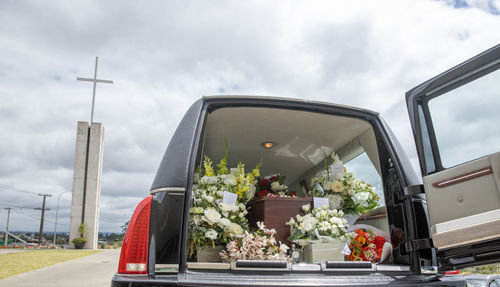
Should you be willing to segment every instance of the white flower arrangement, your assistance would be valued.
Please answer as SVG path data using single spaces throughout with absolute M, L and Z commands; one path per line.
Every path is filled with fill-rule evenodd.
M 193 254 L 195 248 L 206 246 L 214 246 L 217 244 L 226 244 L 232 240 L 242 236 L 248 228 L 248 222 L 245 216 L 248 212 L 245 203 L 254 196 L 256 182 L 255 177 L 259 177 L 259 170 L 260 164 L 250 173 L 245 173 L 243 164 L 239 163 L 237 168 L 227 169 L 227 159 L 228 153 L 226 144 L 226 152 L 224 157 L 217 166 L 218 170 L 214 171 L 212 161 L 206 155 L 203 163 L 204 171 L 203 175 L 199 180 L 197 184 L 193 185 L 192 202 L 192 206 L 190 210 L 189 229 L 190 253 Z M 226 204 L 223 202 L 224 198 L 224 192 L 229 192 L 237 194 L 236 204 Z
M 245 233 L 240 237 L 230 242 L 226 246 L 226 250 L 222 251 L 220 255 L 223 261 L 228 262 L 240 260 L 281 260 L 290 261 L 290 257 L 287 256 L 287 251 L 289 248 L 286 244 L 277 243 L 274 237 L 276 230 L 272 229 L 267 229 L 262 222 L 257 222 L 258 229 L 254 232 L 245 231 Z
M 291 234 L 289 240 L 299 245 L 303 246 L 314 243 L 326 243 L 331 242 L 334 240 L 348 238 L 348 229 L 349 227 L 346 220 L 341 217 L 345 214 L 340 210 L 330 209 L 327 207 L 310 209 L 310 204 L 302 206 L 302 211 L 307 212 L 303 217 L 299 214 L 295 218 L 291 218 L 286 224 L 290 226 L 291 230 Z
M 368 184 L 355 178 L 354 174 L 348 171 L 344 168 L 339 172 L 331 169 L 336 165 L 341 167 L 342 163 L 336 154 L 332 152 L 331 159 L 331 165 L 327 165 L 327 160 L 325 157 L 325 169 L 312 178 L 311 183 L 311 196 L 322 197 L 328 197 L 330 204 L 330 208 L 335 209 L 340 209 L 349 214 L 361 214 L 378 206 L 379 196 L 374 192 L 375 188 Z

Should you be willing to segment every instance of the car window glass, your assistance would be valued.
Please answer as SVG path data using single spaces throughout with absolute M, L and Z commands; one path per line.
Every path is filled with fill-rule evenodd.
M 489 287 L 500 287 L 499 282 L 496 280 L 492 281 L 491 281 L 489 285 Z
M 500 91 L 499 87 L 500 79 L 500 71 L 498 70 L 476 80 L 430 100 L 429 108 L 443 167 L 447 168 L 500 151 Z
M 380 197 L 379 205 L 385 205 L 381 178 L 378 173 L 365 151 L 345 164 L 347 171 L 354 173 L 356 177 L 371 185 L 375 188 L 375 193 Z

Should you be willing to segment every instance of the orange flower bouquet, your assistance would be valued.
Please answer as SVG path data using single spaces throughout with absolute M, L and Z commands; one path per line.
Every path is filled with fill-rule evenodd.
M 350 254 L 345 257 L 350 261 L 364 261 L 377 262 L 381 261 L 384 248 L 384 244 L 388 241 L 382 236 L 378 236 L 375 232 L 364 228 L 358 228 L 354 230 L 355 235 L 352 239 L 350 245 L 349 243 Z

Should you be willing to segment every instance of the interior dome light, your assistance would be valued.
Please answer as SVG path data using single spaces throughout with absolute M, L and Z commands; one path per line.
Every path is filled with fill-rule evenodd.
M 271 141 L 266 141 L 262 143 L 261 142 L 261 146 L 265 148 L 266 149 L 271 149 L 277 144 Z

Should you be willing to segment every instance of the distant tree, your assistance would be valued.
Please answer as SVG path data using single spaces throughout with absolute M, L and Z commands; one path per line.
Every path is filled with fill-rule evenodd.
M 126 231 L 128 227 L 129 221 L 129 219 L 125 224 L 121 226 L 122 231 L 123 235 Z

